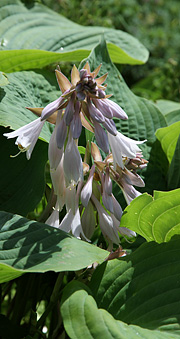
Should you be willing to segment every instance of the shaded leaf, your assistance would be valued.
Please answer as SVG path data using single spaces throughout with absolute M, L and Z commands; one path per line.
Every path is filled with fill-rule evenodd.
M 16 278 L 24 273 L 31 272 L 43 273 L 49 271 L 61 272 L 62 271 L 74 271 L 79 270 L 88 266 L 95 262 L 101 263 L 107 256 L 108 252 L 86 242 L 79 240 L 68 234 L 58 229 L 48 226 L 48 225 L 29 220 L 20 216 L 4 212 L 0 212 L 0 269 L 1 273 L 0 278 L 0 282 L 4 282 Z
M 179 337 L 175 334 L 171 334 L 169 337 L 169 334 L 165 332 L 155 331 L 150 331 L 146 329 L 143 329 L 137 326 L 130 326 L 118 320 L 115 320 L 106 310 L 102 309 L 98 309 L 97 305 L 95 301 L 92 296 L 88 294 L 87 287 L 81 283 L 74 281 L 69 284 L 65 289 L 63 294 L 61 308 L 61 312 L 65 328 L 68 335 L 71 339 L 81 339 L 85 338 L 90 339 L 94 338 L 95 339 L 103 338 L 107 339 L 137 339 L 135 338 L 152 339 L 174 339 Z
M 33 211 L 36 206 L 41 199 L 44 192 L 45 186 L 45 165 L 47 161 L 48 155 L 48 145 L 40 140 L 37 143 L 33 152 L 30 160 L 27 160 L 25 153 L 21 154 L 14 158 L 11 158 L 10 155 L 14 155 L 18 153 L 19 150 L 15 144 L 15 139 L 7 140 L 3 135 L 3 133 L 8 132 L 6 128 L 0 127 L 1 160 L 3 164 L 0 168 L 0 185 L 1 189 L 0 194 L 0 210 L 16 213 L 26 216 L 28 212 Z
M 159 243 L 169 241 L 173 235 L 180 234 L 180 189 L 167 192 L 159 192 L 155 191 L 153 197 L 145 193 L 132 201 L 131 203 L 125 210 L 121 220 L 121 226 L 126 227 L 136 232 L 144 237 L 148 242 L 153 240 Z
M 104 263 L 97 268 L 93 275 L 91 282 L 89 286 L 94 296 L 99 308 L 104 308 L 113 315 L 116 319 L 121 320 L 127 323 L 136 325 L 153 330 L 156 329 L 169 331 L 169 338 L 173 337 L 173 332 L 180 332 L 180 248 L 180 236 L 167 243 L 157 244 L 153 242 L 149 243 L 145 243 L 138 248 L 135 252 L 119 260 L 117 259 Z

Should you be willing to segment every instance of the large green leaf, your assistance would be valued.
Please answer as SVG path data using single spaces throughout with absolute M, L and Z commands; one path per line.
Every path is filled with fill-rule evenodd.
M 61 312 L 66 332 L 71 339 L 85 339 L 83 338 L 92 339 L 97 339 L 101 338 L 108 339 L 134 339 L 138 338 L 147 339 L 174 339 L 180 337 L 175 334 L 170 334 L 166 332 L 152 331 L 145 329 L 132 325 L 128 325 L 119 320 L 115 320 L 106 310 L 102 309 L 98 309 L 97 305 L 95 301 L 92 296 L 88 294 L 87 287 L 81 283 L 73 281 L 65 289 L 63 294 L 61 308 Z
M 28 212 L 33 211 L 36 206 L 41 199 L 44 192 L 45 186 L 45 165 L 47 161 L 48 153 L 48 148 L 47 144 L 39 140 L 36 145 L 30 160 L 27 160 L 25 154 L 21 154 L 14 158 L 11 158 L 10 155 L 14 155 L 18 153 L 17 147 L 14 143 L 14 139 L 8 140 L 1 134 L 10 131 L 0 126 L 0 135 L 1 155 L 1 159 L 3 166 L 0 167 L 0 210 L 16 213 L 26 216 Z
M 169 163 L 171 163 L 175 150 L 178 138 L 179 138 L 180 132 L 180 121 L 178 121 L 171 125 L 170 126 L 159 129 L 156 131 L 156 135 L 162 146 L 162 148 L 168 159 Z
M 101 263 L 108 255 L 108 252 L 86 242 L 79 240 L 68 234 L 58 229 L 48 226 L 48 225 L 29 220 L 20 216 L 4 212 L 0 212 L 0 269 L 1 273 L 0 278 L 0 282 L 8 281 L 28 272 L 34 272 L 41 273 L 49 271 L 53 271 L 57 272 L 64 271 L 75 271 L 86 267 L 95 262 Z
M 117 259 L 104 263 L 96 269 L 92 278 L 90 285 L 91 290 L 99 308 L 105 309 L 113 315 L 116 319 L 121 320 L 129 324 L 136 325 L 153 330 L 156 329 L 169 331 L 169 338 L 173 336 L 172 332 L 180 333 L 180 240 L 180 236 L 167 243 L 157 244 L 153 242 L 149 243 L 145 243 L 138 248 L 134 253 L 119 260 Z
M 167 100 L 158 100 L 157 99 L 156 104 L 164 116 L 168 125 L 169 125 L 176 122 L 180 120 L 180 103 Z
M 145 193 L 132 201 L 131 203 L 125 210 L 121 220 L 121 226 L 129 228 L 141 235 L 148 241 L 152 241 L 153 240 L 159 243 L 168 241 L 175 235 L 180 233 L 180 189 L 167 192 L 161 192 L 155 191 L 153 197 Z
M 29 9 L 18 0 L 2 0 L 0 4 L 0 19 L 1 47 L 0 58 L 1 70 L 6 72 L 36 68 L 40 68 L 53 62 L 64 61 L 70 61 L 75 60 L 79 61 L 88 56 L 90 50 L 99 42 L 101 35 L 104 35 L 108 43 L 108 49 L 113 61 L 117 63 L 142 64 L 146 62 L 148 58 L 148 51 L 137 39 L 122 31 L 101 27 L 86 27 L 76 24 L 44 6 L 40 4 L 36 3 Z
M 170 165 L 168 173 L 168 188 L 171 189 L 179 188 L 180 186 L 180 170 L 179 172 L 180 164 L 180 135 L 176 144 L 176 148 Z
M 8 75 L 9 84 L 3 88 L 0 88 L 0 125 L 13 129 L 17 129 L 37 118 L 35 114 L 30 111 L 25 108 L 27 107 L 43 107 L 52 101 L 56 99 L 60 94 L 60 92 L 56 90 L 55 86 L 50 84 L 42 74 L 37 73 L 30 71 L 25 71 L 23 72 L 19 72 Z M 52 130 L 52 125 L 46 122 L 41 134 L 42 139 L 48 142 L 50 138 Z
M 156 148 L 156 141 L 155 132 L 158 128 L 166 126 L 166 122 L 164 117 L 157 107 L 151 102 L 143 98 L 137 96 L 133 94 L 124 81 L 118 70 L 112 62 L 109 56 L 105 41 L 102 39 L 101 43 L 95 48 L 87 59 L 89 62 L 92 70 L 96 68 L 102 62 L 102 66 L 99 75 L 101 75 L 108 72 L 107 83 L 108 85 L 106 93 L 114 95 L 110 98 L 120 105 L 124 109 L 128 116 L 128 120 L 122 121 L 123 120 L 114 119 L 118 130 L 125 135 L 133 139 L 140 140 L 148 139 L 146 144 L 140 146 L 142 147 L 144 157 L 148 159 L 151 157 L 151 160 L 144 174 L 147 178 L 146 184 L 146 189 L 151 190 L 153 188 L 160 189 L 164 189 L 164 186 L 161 167 L 164 162 L 164 156 L 162 150 Z M 85 60 L 80 64 L 80 68 L 84 66 Z M 162 183 L 163 187 L 159 187 L 160 182 Z M 154 172 L 152 173 L 152 167 Z

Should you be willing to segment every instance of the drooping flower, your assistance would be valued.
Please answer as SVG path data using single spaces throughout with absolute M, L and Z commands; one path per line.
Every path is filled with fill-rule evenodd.
M 12 132 L 8 133 L 4 133 L 3 135 L 8 138 L 8 139 L 17 137 L 15 144 L 18 145 L 20 152 L 26 152 L 26 156 L 28 160 L 30 159 L 32 152 L 37 141 L 41 131 L 44 124 L 44 121 L 41 121 L 41 118 L 39 118 L 22 127 Z
M 103 151 L 107 153 L 109 152 L 109 145 L 107 135 L 105 131 L 106 130 L 111 134 L 115 136 L 117 132 L 115 125 L 112 119 L 114 117 L 122 119 L 128 119 L 127 115 L 122 108 L 112 101 L 106 98 L 110 97 L 105 94 L 106 85 L 101 85 L 106 81 L 107 74 L 97 78 L 101 65 L 96 68 L 92 73 L 88 61 L 79 72 L 74 64 L 71 74 L 71 84 L 69 81 L 60 70 L 56 70 L 56 76 L 62 95 L 57 99 L 48 105 L 42 110 L 41 117 L 42 120 L 50 118 L 52 114 L 59 110 L 64 109 L 64 118 L 61 122 L 57 131 L 57 140 L 59 148 L 63 147 L 65 140 L 63 137 L 62 129 L 66 130 L 65 126 L 69 126 L 74 139 L 78 139 L 80 137 L 82 126 L 95 132 L 95 136 L 98 144 Z
M 113 160 L 115 168 L 116 170 L 116 164 L 120 166 L 122 169 L 124 168 L 123 157 L 126 157 L 131 159 L 136 157 L 137 152 L 141 152 L 141 149 L 136 145 L 144 143 L 146 140 L 141 141 L 137 141 L 129 138 L 125 136 L 119 132 L 117 132 L 116 136 L 111 135 L 113 134 L 108 133 L 108 137 L 111 149 L 112 150 Z

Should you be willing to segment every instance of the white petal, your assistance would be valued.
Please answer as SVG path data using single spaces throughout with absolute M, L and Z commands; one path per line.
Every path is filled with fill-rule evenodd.
M 45 223 L 53 227 L 58 228 L 59 228 L 59 211 L 56 209 L 55 208 L 49 217 L 46 221 Z
M 64 162 L 63 167 L 64 165 L 64 171 L 66 183 L 67 187 L 71 185 L 72 183 L 76 185 L 80 180 L 83 180 L 83 169 L 82 160 L 79 152 L 74 140 L 73 139 L 71 134 L 69 130 L 69 132 L 68 143 L 67 143 L 64 156 Z
M 93 165 L 90 172 L 89 177 L 81 192 L 81 201 L 83 205 L 84 206 L 86 207 L 87 206 L 91 196 L 92 192 L 92 187 L 93 177 L 95 170 L 95 165 Z
M 49 144 L 48 152 L 48 156 L 50 164 L 50 168 L 54 170 L 56 170 L 57 167 L 62 157 L 63 153 L 63 148 L 59 149 L 57 146 L 56 135 L 57 131 L 57 127 L 60 119 L 61 117 L 61 113 L 57 115 L 56 125 L 52 134 L 51 137 Z
M 99 224 L 103 234 L 106 238 L 110 239 L 113 243 L 118 244 L 119 244 L 120 241 L 117 230 L 114 226 L 113 224 L 113 220 L 109 214 L 108 214 L 94 195 L 92 193 L 92 198 L 91 198 L 95 205 L 97 209 L 99 217 Z
M 8 139 L 11 138 L 17 137 L 15 144 L 20 145 L 21 148 L 25 150 L 26 150 L 26 155 L 28 160 L 29 160 L 34 147 L 38 139 L 43 126 L 44 125 L 44 121 L 41 121 L 41 118 L 39 118 L 22 127 L 15 131 L 9 133 L 5 133 L 4 136 L 6 136 Z
M 139 144 L 143 143 L 147 140 L 141 141 L 136 141 L 125 136 L 119 132 L 118 131 L 116 136 L 114 136 L 109 133 L 108 132 L 108 137 L 112 152 L 113 156 L 114 164 L 116 164 L 116 163 L 122 168 L 124 168 L 124 165 L 122 160 L 122 156 L 130 158 L 135 158 L 137 152 L 141 151 L 139 147 L 136 145 Z

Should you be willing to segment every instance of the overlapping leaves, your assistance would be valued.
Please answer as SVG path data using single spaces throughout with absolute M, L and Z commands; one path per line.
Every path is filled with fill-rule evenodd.
M 0 16 L 1 46 L 0 60 L 1 66 L 1 70 L 9 72 L 43 67 L 53 62 L 78 60 L 79 62 L 82 58 L 87 57 L 91 49 L 99 42 L 101 35 L 104 35 L 107 40 L 110 54 L 114 62 L 120 63 L 141 64 L 147 61 L 148 56 L 148 52 L 144 46 L 136 39 L 124 32 L 112 29 L 99 27 L 83 27 L 76 24 L 44 6 L 40 4 L 36 3 L 29 10 L 18 0 L 2 0 L 0 6 Z
M 98 267 L 95 271 L 88 287 L 79 282 L 71 282 L 65 289 L 62 300 L 61 311 L 65 328 L 70 338 L 82 338 L 84 334 L 89 338 L 99 338 L 101 334 L 105 338 L 116 338 L 120 339 L 131 338 L 177 338 L 180 330 L 179 321 L 180 297 L 179 299 L 180 283 L 180 275 L 179 271 L 180 265 L 180 238 L 171 240 L 169 243 L 159 245 L 153 242 L 144 244 L 136 251 L 123 259 L 105 262 Z
M 121 260 L 115 260 L 104 263 L 98 267 L 93 276 L 90 286 L 92 293 L 99 307 L 107 310 L 116 319 L 123 321 L 127 323 L 136 325 L 153 330 L 157 329 L 161 330 L 176 331 L 179 333 L 180 329 L 179 319 L 180 315 L 180 270 L 180 239 L 179 236 L 166 243 L 160 244 L 154 242 L 142 244 L 135 252 Z M 171 333 L 168 337 L 171 338 Z
M 175 235 L 180 233 L 180 189 L 167 192 L 162 192 L 154 191 L 154 197 L 146 194 L 146 193 L 132 201 L 130 205 L 125 209 L 121 222 L 121 226 L 129 228 L 141 235 L 148 241 L 152 241 L 153 240 L 159 243 L 168 241 Z
M 0 282 L 8 281 L 28 272 L 37 272 L 41 273 L 49 271 L 53 271 L 57 272 L 64 271 L 72 271 L 79 270 L 86 267 L 94 262 L 102 262 L 107 257 L 108 253 L 102 249 L 79 240 L 60 230 L 41 223 L 36 222 L 19 216 L 4 212 L 0 212 L 0 269 L 1 273 Z

